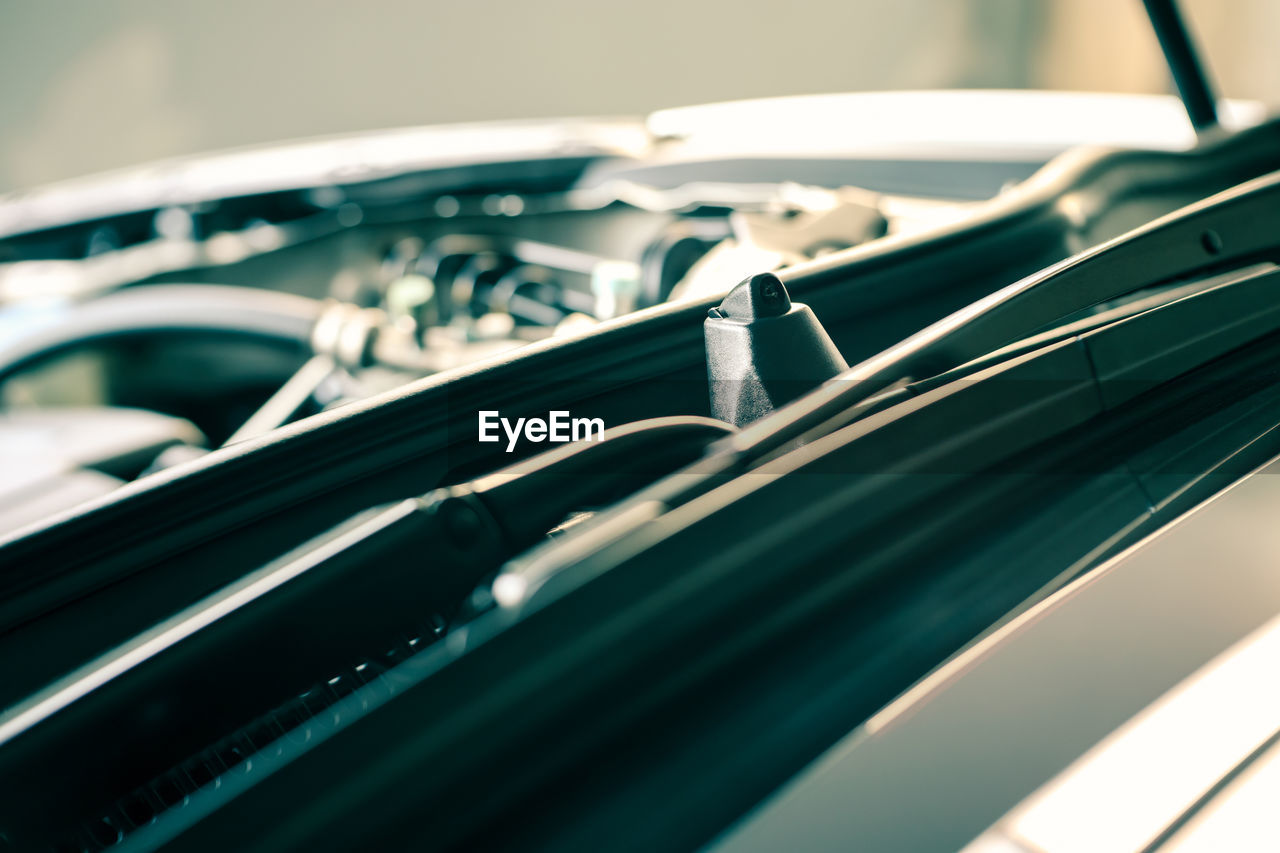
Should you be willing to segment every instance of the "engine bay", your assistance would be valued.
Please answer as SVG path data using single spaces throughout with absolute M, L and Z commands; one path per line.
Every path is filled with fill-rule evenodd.
M 506 163 L 468 170 L 446 169 L 360 182 L 172 204 L 5 236 L 0 240 L 0 322 L 7 341 L 0 353 L 0 428 L 23 476 L 13 478 L 0 501 L 0 527 L 10 531 L 136 479 L 321 412 L 508 353 L 531 343 L 590 333 L 597 325 L 652 306 L 714 298 L 751 271 L 789 267 L 890 235 L 908 234 L 965 218 L 975 199 L 899 195 L 839 185 L 841 168 L 809 168 L 830 186 L 759 182 L 759 167 L 721 162 L 658 165 L 598 153 L 549 161 Z M 20 439 L 73 417 L 85 427 L 78 441 L 35 452 Z M 949 191 L 974 195 L 996 165 L 954 163 Z M 16 198 L 10 223 L 27 225 L 49 206 L 46 198 Z M 170 197 L 190 179 L 179 169 L 156 194 Z M 1025 163 L 1005 163 L 1010 183 L 1026 171 Z M 137 176 L 120 176 L 112 187 L 127 190 Z M 110 432 L 108 446 L 96 447 L 91 438 Z M 794 163 L 779 161 L 776 172 L 795 172 Z M 216 184 L 192 197 L 227 191 Z

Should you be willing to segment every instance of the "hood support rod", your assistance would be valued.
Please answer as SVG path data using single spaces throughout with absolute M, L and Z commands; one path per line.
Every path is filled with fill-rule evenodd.
M 1218 125 L 1216 98 L 1205 67 L 1201 61 L 1188 28 L 1175 0 L 1142 0 L 1172 76 L 1173 80 L 1195 130 L 1199 134 Z

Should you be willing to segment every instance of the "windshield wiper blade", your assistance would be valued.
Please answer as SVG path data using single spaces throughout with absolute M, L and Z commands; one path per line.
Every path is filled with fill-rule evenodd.
M 414 651 L 447 634 L 451 621 L 469 606 L 471 593 L 511 557 L 536 543 L 569 512 L 606 503 L 697 457 L 711 440 L 732 431 L 732 426 L 704 417 L 677 416 L 612 427 L 597 440 L 565 445 L 465 483 L 363 512 L 113 650 L 0 715 L 0 776 L 27 779 L 29 796 L 53 778 L 41 770 L 65 765 L 59 755 L 77 763 L 76 789 L 55 800 L 22 799 L 0 804 L 0 824 L 20 844 L 33 844 L 73 823 L 88 802 L 105 809 L 229 736 L 246 735 L 262 716 L 306 699 L 354 658 L 364 662 L 354 672 L 402 660 L 407 647 L 397 639 L 411 636 Z M 137 704 L 163 695 L 162 710 L 140 721 Z M 267 743 L 249 739 L 262 752 Z
M 854 367 L 802 398 L 751 425 L 722 444 L 742 466 L 773 452 L 801 438 L 820 434 L 850 420 L 849 413 L 868 408 L 867 403 L 886 390 L 940 374 L 981 357 L 1087 309 L 1153 287 L 1267 260 L 1280 252 L 1280 173 L 1272 173 L 1200 201 L 1041 271 L 985 297 Z M 1059 203 L 1072 204 L 1069 195 Z

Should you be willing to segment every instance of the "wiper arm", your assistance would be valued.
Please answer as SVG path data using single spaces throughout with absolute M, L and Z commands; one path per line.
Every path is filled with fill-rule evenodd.
M 476 586 L 513 555 L 538 542 L 568 511 L 607 502 L 699 457 L 708 442 L 733 430 L 728 424 L 701 417 L 667 417 L 607 429 L 601 440 L 566 445 L 469 482 L 364 512 L 80 669 L 0 717 L 0 777 L 28 779 L 27 793 L 35 796 L 45 769 L 63 765 L 59 755 L 76 762 L 78 789 L 48 810 L 12 800 L 0 808 L 0 824 L 16 839 L 43 837 L 78 820 L 75 811 L 91 804 L 102 808 L 231 734 L 243 735 L 260 714 L 329 693 L 324 681 L 356 659 L 364 662 L 353 671 L 373 675 L 444 633 L 453 614 L 465 609 Z M 136 714 L 140 701 L 165 696 L 146 720 Z
M 1075 256 L 991 294 L 854 367 L 801 399 L 749 426 L 725 442 L 742 463 L 759 458 L 805 436 L 827 431 L 829 421 L 848 422 L 848 413 L 891 387 L 934 376 L 972 361 L 1086 309 L 1149 288 L 1271 258 L 1280 252 L 1280 172 L 1246 183 L 1189 206 Z M 1060 203 L 1073 204 L 1068 195 Z
M 855 476 L 830 478 L 816 487 L 806 480 L 804 500 L 778 502 L 777 512 L 785 517 L 791 505 L 829 510 L 828 492 L 853 494 L 879 488 L 880 475 L 943 474 L 948 476 L 917 478 L 907 491 L 938 491 L 964 477 L 996 469 L 1030 448 L 1047 443 L 1162 386 L 1177 394 L 1171 383 L 1223 356 L 1280 332 L 1280 268 L 1273 264 L 1258 264 L 1154 308 L 1013 354 L 996 363 L 965 368 L 899 387 L 875 416 L 850 423 L 801 447 L 765 456 L 753 470 L 766 476 L 737 478 L 720 493 L 711 488 L 734 478 L 730 453 L 707 456 L 686 473 L 704 476 L 669 479 L 638 493 L 579 536 L 538 547 L 508 564 L 492 586 L 496 601 L 515 612 L 543 605 L 615 566 L 613 558 L 600 555 L 602 542 L 624 555 L 637 548 L 619 544 L 628 538 L 649 544 L 657 534 L 639 527 L 653 519 L 666 526 L 664 537 L 693 524 L 704 513 L 733 504 L 780 475 L 802 471 L 847 472 Z M 679 523 L 666 522 L 664 512 L 681 506 Z M 876 512 L 891 511 L 877 501 Z M 837 524 L 830 535 L 844 535 Z

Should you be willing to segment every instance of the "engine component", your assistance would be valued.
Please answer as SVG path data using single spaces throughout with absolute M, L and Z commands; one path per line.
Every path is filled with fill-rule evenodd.
M 791 186 L 775 208 L 761 211 L 735 210 L 727 216 L 733 236 L 722 241 L 691 264 L 686 274 L 672 289 L 671 295 L 676 298 L 705 297 L 720 294 L 723 281 L 735 279 L 753 270 L 770 270 L 792 265 L 841 249 L 848 248 L 885 235 L 889 229 L 889 222 L 883 210 L 885 200 L 878 194 L 854 187 L 844 187 L 837 191 Z
M 111 491 L 149 466 L 167 447 L 201 447 L 205 439 L 191 422 L 146 411 L 106 407 L 94 409 L 71 408 L 0 413 L 0 467 L 5 475 L 0 483 L 0 533 L 5 533 Z
M 14 374 L 36 361 L 62 351 L 109 338 L 164 333 L 199 333 L 259 337 L 297 347 L 307 340 L 320 309 L 320 302 L 309 298 L 242 287 L 210 285 L 158 285 L 125 290 L 79 305 L 51 323 L 13 337 L 0 351 L 0 380 Z

